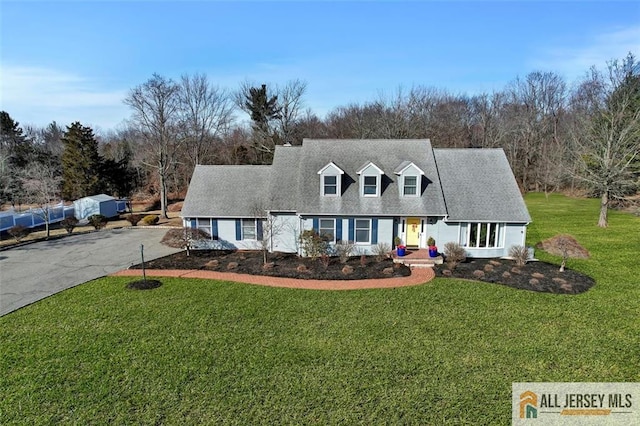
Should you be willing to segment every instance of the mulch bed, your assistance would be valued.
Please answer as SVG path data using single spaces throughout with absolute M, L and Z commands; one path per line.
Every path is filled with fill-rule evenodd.
M 578 294 L 586 291 L 595 284 L 594 279 L 579 272 L 567 268 L 564 272 L 559 272 L 559 266 L 539 261 L 532 261 L 523 266 L 516 266 L 515 261 L 500 259 L 471 259 L 458 265 L 452 272 L 446 264 L 438 266 L 435 270 L 436 276 L 445 277 L 452 277 L 506 285 L 514 288 L 540 292 L 545 292 L 561 294 Z
M 387 278 L 412 275 L 408 266 L 393 263 L 392 259 L 387 258 L 378 260 L 375 256 L 355 257 L 350 257 L 346 263 L 341 263 L 339 259 L 333 256 L 324 260 L 320 259 L 303 258 L 291 253 L 269 253 L 267 266 L 263 262 L 263 252 L 257 251 L 194 250 L 187 256 L 185 251 L 180 252 L 144 263 L 147 269 L 210 270 L 215 271 L 305 279 L 336 280 L 353 280 Z M 142 265 L 134 265 L 131 269 L 140 269 Z
M 263 265 L 263 253 L 258 251 L 195 250 L 189 256 L 183 251 L 144 263 L 147 269 L 207 270 L 303 279 L 338 280 L 373 279 L 406 276 L 411 275 L 411 271 L 407 266 L 393 263 L 392 259 L 387 258 L 379 260 L 375 256 L 351 257 L 347 263 L 341 263 L 337 257 L 328 258 L 326 263 L 319 259 L 302 258 L 290 253 L 269 253 L 267 266 Z M 531 291 L 564 294 L 578 294 L 586 291 L 594 285 L 595 281 L 590 277 L 570 269 L 559 273 L 559 266 L 539 261 L 530 262 L 518 268 L 513 261 L 500 259 L 471 259 L 459 264 L 452 272 L 446 264 L 435 267 L 436 276 L 458 278 L 498 284 Z M 133 265 L 131 269 L 140 269 L 142 265 Z

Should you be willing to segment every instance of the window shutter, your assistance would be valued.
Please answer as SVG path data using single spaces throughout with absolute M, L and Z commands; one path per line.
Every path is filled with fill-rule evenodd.
M 240 219 L 236 219 L 235 223 L 236 233 L 236 241 L 238 241 L 242 240 L 242 220 Z
M 212 239 L 217 240 L 218 240 L 218 220 L 216 219 L 211 219 L 212 223 Z
M 257 239 L 258 241 L 262 241 L 263 239 L 263 225 L 262 220 L 258 219 L 256 220 L 257 224 Z
M 315 217 L 312 219 L 313 223 L 313 230 L 317 233 L 319 233 L 319 218 Z
M 371 222 L 372 224 L 372 228 L 371 233 L 372 231 L 371 240 L 372 244 L 377 244 L 378 242 L 378 220 L 377 218 L 373 218 Z
M 190 226 L 193 230 L 194 229 L 197 227 L 196 220 L 197 219 L 191 219 L 190 222 Z
M 338 241 L 342 240 L 342 219 L 340 218 L 336 218 L 336 241 Z
M 355 241 L 355 222 L 354 218 L 349 218 L 348 221 L 348 237 L 349 241 Z

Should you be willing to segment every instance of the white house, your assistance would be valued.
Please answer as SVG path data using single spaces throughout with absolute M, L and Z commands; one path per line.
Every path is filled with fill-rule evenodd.
M 341 240 L 354 241 L 361 252 L 371 253 L 378 242 L 393 246 L 396 235 L 408 247 L 426 248 L 428 237 L 432 236 L 440 247 L 451 241 L 460 243 L 471 257 L 505 257 L 512 245 L 525 245 L 526 229 L 531 219 L 505 155 L 502 149 L 434 149 L 428 139 L 412 140 L 332 140 L 304 139 L 302 146 L 277 146 L 272 166 L 243 165 L 200 165 L 195 169 L 181 213 L 185 226 L 201 228 L 210 235 L 209 248 L 257 249 L 261 247 L 263 230 L 267 220 L 277 223 L 280 231 L 267 243 L 271 251 L 299 252 L 298 236 L 302 230 L 313 229 L 329 236 L 332 243 Z

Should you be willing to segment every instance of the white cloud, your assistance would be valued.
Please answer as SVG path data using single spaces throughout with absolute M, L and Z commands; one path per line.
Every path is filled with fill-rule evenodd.
M 7 111 L 13 118 L 23 124 L 31 124 L 43 126 L 54 120 L 63 126 L 79 120 L 84 124 L 104 129 L 113 128 L 129 115 L 127 109 L 123 102 L 127 90 L 105 90 L 100 88 L 99 82 L 74 74 L 52 69 L 32 67 L 1 65 L 0 70 L 0 109 Z
M 640 26 L 624 28 L 617 28 L 610 31 L 592 36 L 585 36 L 585 44 L 580 46 L 569 46 L 547 49 L 540 58 L 533 62 L 533 67 L 542 68 L 557 72 L 570 79 L 575 79 L 584 75 L 593 66 L 599 69 L 604 69 L 608 61 L 625 58 L 629 52 L 637 56 L 640 54 Z

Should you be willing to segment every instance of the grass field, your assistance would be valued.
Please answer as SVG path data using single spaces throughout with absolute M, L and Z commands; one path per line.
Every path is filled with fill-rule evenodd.
M 0 318 L 0 424 L 380 424 L 510 424 L 512 381 L 640 381 L 640 284 L 639 280 L 640 218 L 612 211 L 609 229 L 596 228 L 598 201 L 532 194 L 525 198 L 534 220 L 529 229 L 529 244 L 562 232 L 571 234 L 592 253 L 592 259 L 567 264 L 595 277 L 598 284 L 584 295 L 572 296 L 533 293 L 485 283 L 438 279 L 422 286 L 397 289 L 338 292 L 279 289 L 205 280 L 163 279 L 164 286 L 151 291 L 125 291 L 126 278 L 107 278 L 87 283 Z M 556 262 L 560 261 L 537 251 L 536 257 Z

